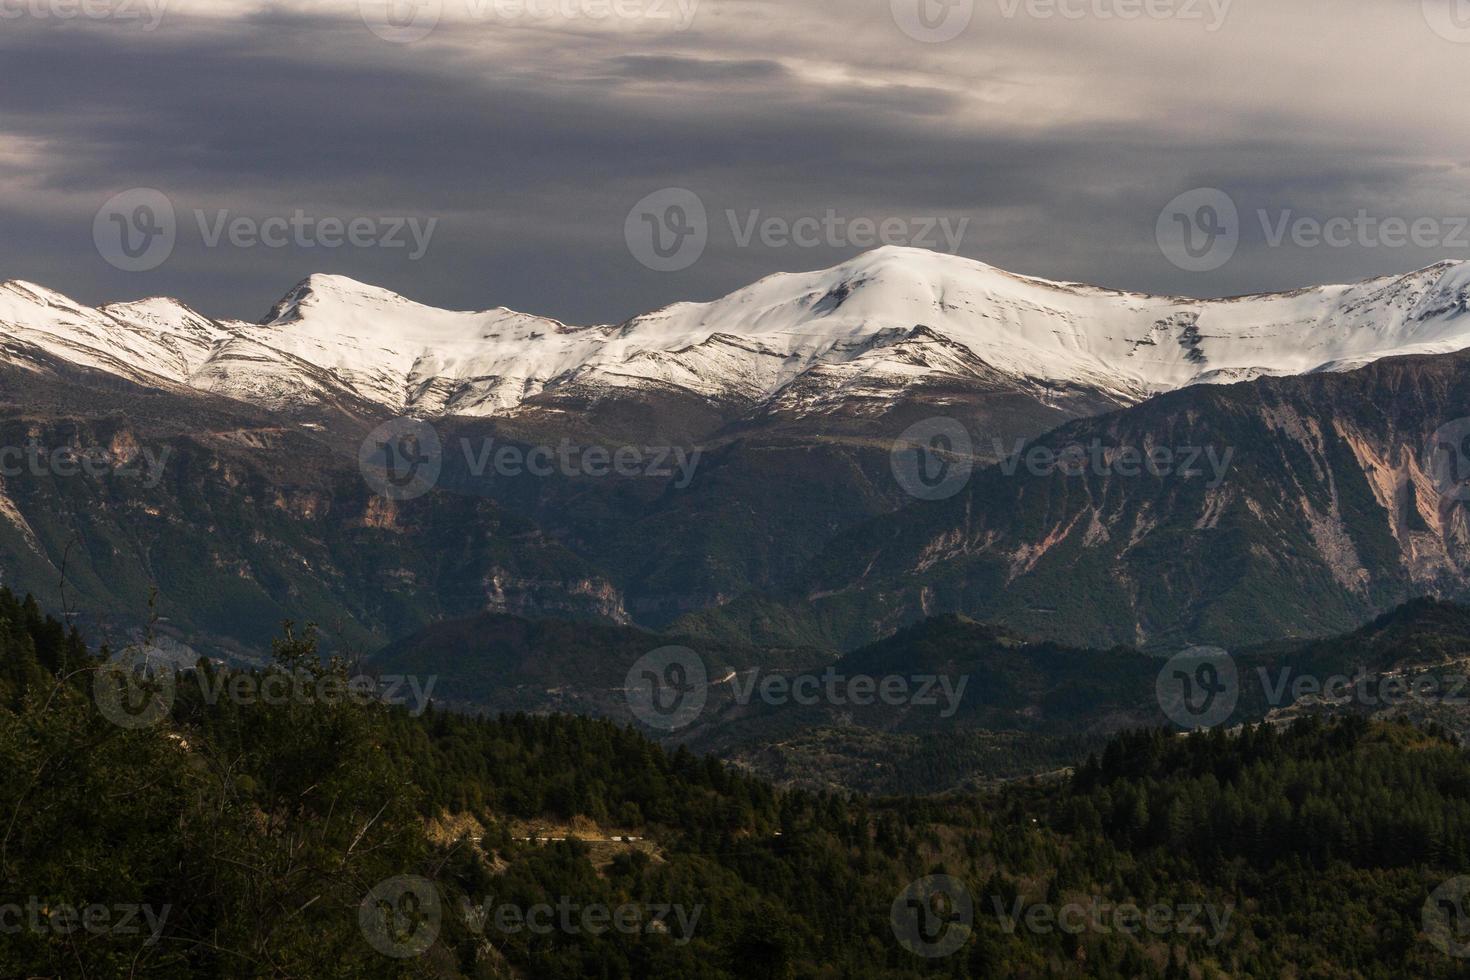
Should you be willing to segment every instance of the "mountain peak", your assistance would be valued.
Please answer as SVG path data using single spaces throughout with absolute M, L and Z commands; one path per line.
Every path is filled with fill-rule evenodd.
M 99 312 L 142 334 L 160 337 L 166 334 L 187 334 L 205 344 L 230 336 L 228 329 L 195 311 L 181 301 L 167 297 L 151 297 L 142 300 L 109 304 L 99 308 Z
M 366 311 L 388 307 L 417 307 L 429 309 L 385 288 L 364 283 L 341 275 L 316 273 L 300 282 L 275 304 L 261 324 L 268 326 L 295 322 L 301 318 L 303 311 L 317 307 L 351 307 Z
M 877 282 L 931 282 L 949 277 L 956 277 L 972 280 L 989 277 L 1002 277 L 1023 280 L 1028 279 L 978 260 L 954 254 L 910 246 L 887 245 L 864 252 L 825 271 L 829 275 L 841 278 L 862 278 Z
M 78 307 L 77 303 L 63 294 L 43 286 L 23 280 L 16 279 L 0 282 L 0 292 L 26 301 L 43 305 L 70 308 Z

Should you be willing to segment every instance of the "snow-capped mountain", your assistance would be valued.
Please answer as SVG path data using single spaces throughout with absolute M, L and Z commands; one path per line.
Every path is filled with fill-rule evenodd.
M 399 413 L 492 416 L 512 414 L 541 395 L 677 390 L 741 408 L 778 405 L 795 412 L 942 382 L 1041 391 L 1063 386 L 1088 389 L 1123 404 L 1196 383 L 1226 383 L 1261 376 L 1351 369 L 1390 355 L 1470 349 L 1470 263 L 1444 263 L 1406 275 L 1286 293 L 1211 300 L 1145 295 L 1015 275 L 972 260 L 915 249 L 884 247 L 825 271 L 770 276 L 712 303 L 679 303 L 617 325 L 575 326 L 512 311 L 456 312 L 436 309 L 340 276 L 313 275 L 283 298 L 260 324 L 206 319 L 174 300 L 158 299 L 88 308 L 44 288 L 16 281 L 0 285 L 0 357 L 31 367 L 57 358 L 157 386 L 178 386 L 281 407 L 354 397 Z

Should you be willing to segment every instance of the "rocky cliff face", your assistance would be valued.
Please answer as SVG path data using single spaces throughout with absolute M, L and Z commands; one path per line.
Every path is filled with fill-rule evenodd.
M 134 389 L 110 394 L 52 376 L 43 381 L 6 367 L 0 377 L 0 562 L 6 585 L 32 593 L 108 635 L 122 637 L 146 624 L 152 592 L 157 589 L 157 630 L 212 655 L 252 656 L 265 652 L 283 620 L 318 623 L 330 648 L 363 652 L 441 618 L 490 610 L 615 622 L 627 621 L 622 593 L 607 575 L 535 526 L 484 496 L 443 493 L 432 499 L 393 501 L 377 494 L 362 480 L 354 447 L 363 439 L 360 428 L 341 420 L 331 426 L 294 426 L 231 402 Z
M 836 539 L 785 596 L 747 598 L 689 625 L 717 633 L 753 635 L 752 624 L 780 608 L 805 634 L 844 648 L 885 634 L 906 622 L 945 611 L 997 619 L 1034 636 L 1139 644 L 1238 643 L 1345 628 L 1413 595 L 1470 596 L 1470 529 L 1461 477 L 1470 476 L 1470 356 L 1386 360 L 1356 372 L 1187 389 L 1121 412 L 1063 425 L 1005 464 L 981 469 L 957 495 L 877 518 Z

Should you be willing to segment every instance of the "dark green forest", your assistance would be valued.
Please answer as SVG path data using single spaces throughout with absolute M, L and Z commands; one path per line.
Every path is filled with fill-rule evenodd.
M 140 679 L 162 711 L 156 724 L 120 724 L 101 707 L 121 671 L 105 666 L 116 651 L 95 647 L 28 599 L 0 593 L 0 976 L 701 978 L 1114 977 L 1447 977 L 1467 975 L 1453 881 L 1470 867 L 1470 763 L 1448 732 L 1348 718 L 1182 736 L 1162 731 L 1126 732 L 1063 778 L 1015 781 L 982 793 L 903 799 L 779 790 L 723 763 L 660 747 L 615 723 L 560 716 L 472 718 L 351 698 L 208 699 L 203 691 L 282 674 L 341 690 L 353 668 L 319 658 L 312 630 L 283 627 L 272 667 L 251 677 L 210 667 Z M 578 910 L 546 930 L 529 928 L 535 907 Z M 603 829 L 601 841 L 549 840 L 566 826 Z M 579 914 L 591 909 L 629 911 L 622 928 Z M 946 875 L 947 898 L 934 898 L 910 885 Z

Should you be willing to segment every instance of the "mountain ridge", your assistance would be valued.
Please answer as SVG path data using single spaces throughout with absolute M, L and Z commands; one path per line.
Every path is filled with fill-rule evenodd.
M 1024 392 L 1049 408 L 1062 404 L 1049 388 L 1082 390 L 1121 407 L 1187 385 L 1351 369 L 1388 356 L 1470 349 L 1470 263 L 1443 262 L 1412 272 L 1337 285 L 1219 299 L 1159 296 L 1014 274 L 970 259 L 909 248 L 886 247 L 814 273 L 777 273 L 708 303 L 678 302 L 615 324 L 576 325 L 500 307 L 479 311 L 441 310 L 342 276 L 313 274 L 288 291 L 259 323 L 211 319 L 166 296 L 88 308 L 48 288 L 16 280 L 0 284 L 0 331 L 8 361 L 35 365 L 34 349 L 146 383 L 208 392 L 285 409 L 356 399 L 390 411 L 421 416 L 510 417 L 546 404 L 607 397 L 655 398 L 671 392 L 725 407 L 729 416 L 765 411 L 816 415 L 850 408 L 868 413 L 922 388 L 974 385 Z

